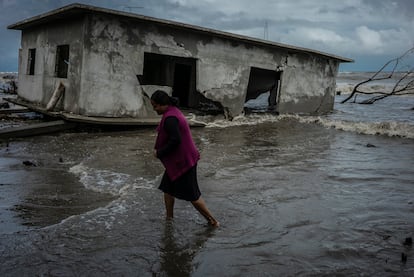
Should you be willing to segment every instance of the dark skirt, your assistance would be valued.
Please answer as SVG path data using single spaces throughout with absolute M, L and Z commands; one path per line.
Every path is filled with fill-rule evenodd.
M 185 173 L 176 179 L 177 180 L 171 181 L 165 171 L 162 178 L 159 188 L 162 191 L 175 197 L 176 198 L 188 201 L 194 201 L 198 200 L 201 195 L 198 184 L 197 179 L 197 174 L 196 169 L 197 165 L 196 165 L 190 169 Z

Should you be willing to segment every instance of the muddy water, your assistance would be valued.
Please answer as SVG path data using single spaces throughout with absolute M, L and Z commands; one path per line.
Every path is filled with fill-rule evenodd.
M 0 221 L 0 276 L 333 276 L 411 276 L 414 272 L 414 254 L 412 248 L 403 245 L 404 238 L 414 236 L 414 172 L 413 168 L 414 144 L 412 139 L 358 134 L 333 129 L 291 118 L 280 118 L 263 122 L 254 119 L 240 124 L 210 124 L 208 128 L 193 129 L 193 134 L 202 156 L 198 171 L 201 190 L 210 209 L 221 222 L 221 228 L 211 230 L 187 202 L 177 201 L 174 222 L 165 222 L 162 195 L 157 188 L 162 172 L 161 164 L 151 156 L 155 134 L 152 128 L 123 132 L 71 133 L 22 139 L 1 144 L 0 157 Z M 407 255 L 407 262 L 400 261 L 402 253 Z M 23 161 L 29 161 L 34 165 L 24 165 Z

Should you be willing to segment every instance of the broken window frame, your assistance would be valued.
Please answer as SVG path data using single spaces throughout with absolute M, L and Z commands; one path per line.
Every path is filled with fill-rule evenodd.
M 250 67 L 250 71 L 249 78 L 244 105 L 245 109 L 249 109 L 246 105 L 249 101 L 257 98 L 265 93 L 270 92 L 267 101 L 267 105 L 263 105 L 263 107 L 257 108 L 258 107 L 251 109 L 254 111 L 272 111 L 277 112 L 277 106 L 279 101 L 281 80 L 282 71 L 278 70 L 274 70 L 256 67 Z
M 35 68 L 36 52 L 36 48 L 31 48 L 29 49 L 28 50 L 28 54 L 27 71 L 27 75 L 35 75 Z
M 70 49 L 68 44 L 64 44 L 66 45 L 58 45 L 56 49 L 56 53 L 55 72 L 55 77 L 62 78 L 67 78 L 69 66 L 69 51 Z

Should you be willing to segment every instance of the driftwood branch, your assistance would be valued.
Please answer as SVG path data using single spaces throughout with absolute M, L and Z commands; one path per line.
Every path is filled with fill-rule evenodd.
M 414 94 L 414 68 L 411 66 L 404 69 L 399 67 L 399 66 L 403 60 L 408 58 L 409 55 L 414 54 L 414 47 L 413 47 L 400 56 L 391 60 L 386 63 L 376 72 L 368 79 L 361 82 L 355 85 L 350 95 L 340 103 L 345 103 L 354 98 L 355 103 L 358 94 L 371 95 L 376 95 L 359 103 L 360 104 L 372 104 L 377 101 L 385 98 L 390 96 Z M 402 74 L 396 81 L 394 85 L 390 91 L 368 91 L 364 90 L 362 86 L 372 82 L 390 79 L 394 77 L 398 74 Z M 391 69 L 388 73 L 383 71 L 391 65 Z

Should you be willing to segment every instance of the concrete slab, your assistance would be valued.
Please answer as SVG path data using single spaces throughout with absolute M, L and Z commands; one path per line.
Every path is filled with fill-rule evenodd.
M 39 135 L 49 133 L 75 128 L 78 125 L 75 123 L 73 123 L 62 120 L 56 120 L 58 121 L 45 122 L 23 126 L 17 127 L 13 127 L 0 130 L 0 139 L 14 138 L 19 137 L 23 137 Z
M 7 114 L 24 113 L 29 112 L 31 111 L 26 108 L 23 108 L 19 109 L 0 109 L 0 114 Z
M 64 112 L 55 112 L 47 111 L 46 109 L 31 103 L 28 103 L 19 99 L 4 99 L 12 103 L 26 107 L 30 110 L 52 117 L 63 119 L 70 122 L 75 122 L 80 123 L 100 125 L 125 126 L 157 126 L 161 118 L 162 117 L 153 117 L 139 118 L 117 117 L 99 117 L 85 116 Z M 189 120 L 189 125 L 192 127 L 205 127 L 206 123 Z

